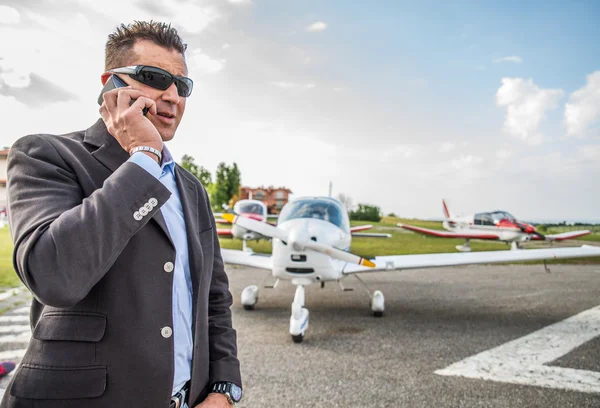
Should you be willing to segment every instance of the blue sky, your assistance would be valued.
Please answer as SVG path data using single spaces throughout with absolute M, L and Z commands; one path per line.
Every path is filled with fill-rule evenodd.
M 107 34 L 119 23 L 152 18 L 173 23 L 188 44 L 188 66 L 196 85 L 177 136 L 169 145 L 176 158 L 192 153 L 197 162 L 213 172 L 220 161 L 239 163 L 244 185 L 287 185 L 298 195 L 325 195 L 332 180 L 335 194 L 344 192 L 358 202 L 377 204 L 385 211 L 409 217 L 439 217 L 443 197 L 457 214 L 503 208 L 524 219 L 600 219 L 596 203 L 600 202 L 600 192 L 591 188 L 600 176 L 600 26 L 600 3 L 594 2 L 488 1 L 418 2 L 391 1 L 173 0 L 129 2 L 106 0 L 100 4 L 77 0 L 42 3 L 5 0 L 0 1 L 0 36 L 12 39 L 0 45 L 0 108 L 14 119 L 0 123 L 0 144 L 9 144 L 22 135 L 35 132 L 66 132 L 87 127 L 98 117 L 96 102 Z M 59 79 L 67 62 L 72 66 L 69 78 L 76 86 Z M 69 27 L 77 27 L 75 39 Z

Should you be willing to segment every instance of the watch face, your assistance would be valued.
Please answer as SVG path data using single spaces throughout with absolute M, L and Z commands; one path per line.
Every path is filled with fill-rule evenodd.
M 240 401 L 242 396 L 242 392 L 241 388 L 234 384 L 231 384 L 231 398 L 235 401 L 233 402 L 238 402 Z

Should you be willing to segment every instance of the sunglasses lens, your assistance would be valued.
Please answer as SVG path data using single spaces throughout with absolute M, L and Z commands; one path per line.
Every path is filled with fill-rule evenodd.
M 129 74 L 132 78 L 144 84 L 160 90 L 166 90 L 174 81 L 179 95 L 179 96 L 186 97 L 191 95 L 193 84 L 192 80 L 186 77 L 174 77 L 169 73 L 159 68 L 153 67 L 145 66 L 136 74 Z
M 191 94 L 193 86 L 193 83 L 191 79 L 183 77 L 179 77 L 175 81 L 179 96 L 185 97 L 189 97 Z
M 166 72 L 150 68 L 145 68 L 139 73 L 140 78 L 140 82 L 158 89 L 163 90 L 167 89 L 171 84 L 173 80 L 172 76 Z

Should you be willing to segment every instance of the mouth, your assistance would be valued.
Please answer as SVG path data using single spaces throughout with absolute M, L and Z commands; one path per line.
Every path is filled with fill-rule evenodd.
M 158 112 L 156 116 L 162 122 L 166 124 L 170 124 L 174 123 L 175 119 L 176 116 L 173 114 L 169 112 Z

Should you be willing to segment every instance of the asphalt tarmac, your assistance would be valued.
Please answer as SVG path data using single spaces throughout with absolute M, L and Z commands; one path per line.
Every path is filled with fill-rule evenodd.
M 310 312 L 310 327 L 302 344 L 293 343 L 288 332 L 290 311 L 295 287 L 282 281 L 276 289 L 262 289 L 255 311 L 244 311 L 238 297 L 245 286 L 260 283 L 266 275 L 265 271 L 227 265 L 234 302 L 232 310 L 236 330 L 244 384 L 244 399 L 238 408 L 300 407 L 600 407 L 600 309 L 592 309 L 600 305 L 600 265 L 553 265 L 549 275 L 541 265 L 511 265 L 506 266 L 474 266 L 395 272 L 381 272 L 362 275 L 371 290 L 379 289 L 385 294 L 386 310 L 382 318 L 371 317 L 367 294 L 357 280 L 351 277 L 344 281 L 345 286 L 355 290 L 343 292 L 338 285 L 329 283 L 322 289 L 315 285 L 306 289 L 306 305 Z M 20 299 L 13 311 L 6 312 L 0 321 L 0 358 L 17 360 L 27 342 L 27 333 L 16 331 L 27 324 L 27 310 Z M 491 366 L 513 361 L 514 354 L 528 364 L 506 364 L 507 371 L 493 381 L 462 376 L 477 370 L 459 368 L 444 375 L 437 374 L 480 353 L 497 347 L 499 357 Z M 555 382 L 544 387 L 514 383 L 522 380 L 534 382 L 540 367 L 557 375 Z M 485 352 L 476 367 L 485 374 Z M 543 371 L 538 383 L 542 383 L 551 376 Z M 550 328 L 552 333 L 542 336 L 534 333 Z M 567 325 L 574 316 L 582 313 L 575 324 Z M 8 381 L 5 377 L 0 382 L 0 394 Z M 541 356 L 553 354 L 553 361 L 544 361 Z M 578 384 L 587 391 L 576 391 Z
M 545 365 L 565 369 L 566 380 L 550 388 L 436 374 L 435 372 L 474 355 L 520 338 L 594 307 L 600 305 L 600 265 L 552 265 L 550 275 L 544 271 L 543 265 L 511 265 L 507 266 L 472 266 L 398 272 L 380 272 L 362 276 L 371 290 L 379 289 L 385 294 L 386 308 L 384 318 L 371 317 L 366 293 L 356 279 L 348 278 L 343 284 L 356 290 L 342 292 L 337 284 L 328 284 L 322 289 L 316 285 L 306 290 L 306 305 L 310 312 L 310 326 L 303 343 L 294 345 L 288 332 L 290 309 L 295 287 L 283 281 L 276 289 L 262 289 L 255 311 L 244 311 L 239 302 L 239 295 L 245 286 L 259 283 L 266 272 L 249 268 L 228 267 L 235 302 L 233 307 L 234 325 L 238 331 L 238 341 L 245 392 L 243 407 L 562 407 L 600 407 L 600 341 L 598 327 L 587 323 L 577 329 L 592 339 Z M 558 388 L 571 385 L 570 377 L 579 374 L 571 368 L 596 375 L 596 392 L 584 392 Z M 563 342 L 561 329 L 538 349 L 551 348 Z M 516 377 L 528 371 L 530 367 L 516 367 Z M 538 351 L 523 347 L 516 352 L 534 354 Z M 600 319 L 600 310 L 594 315 Z

